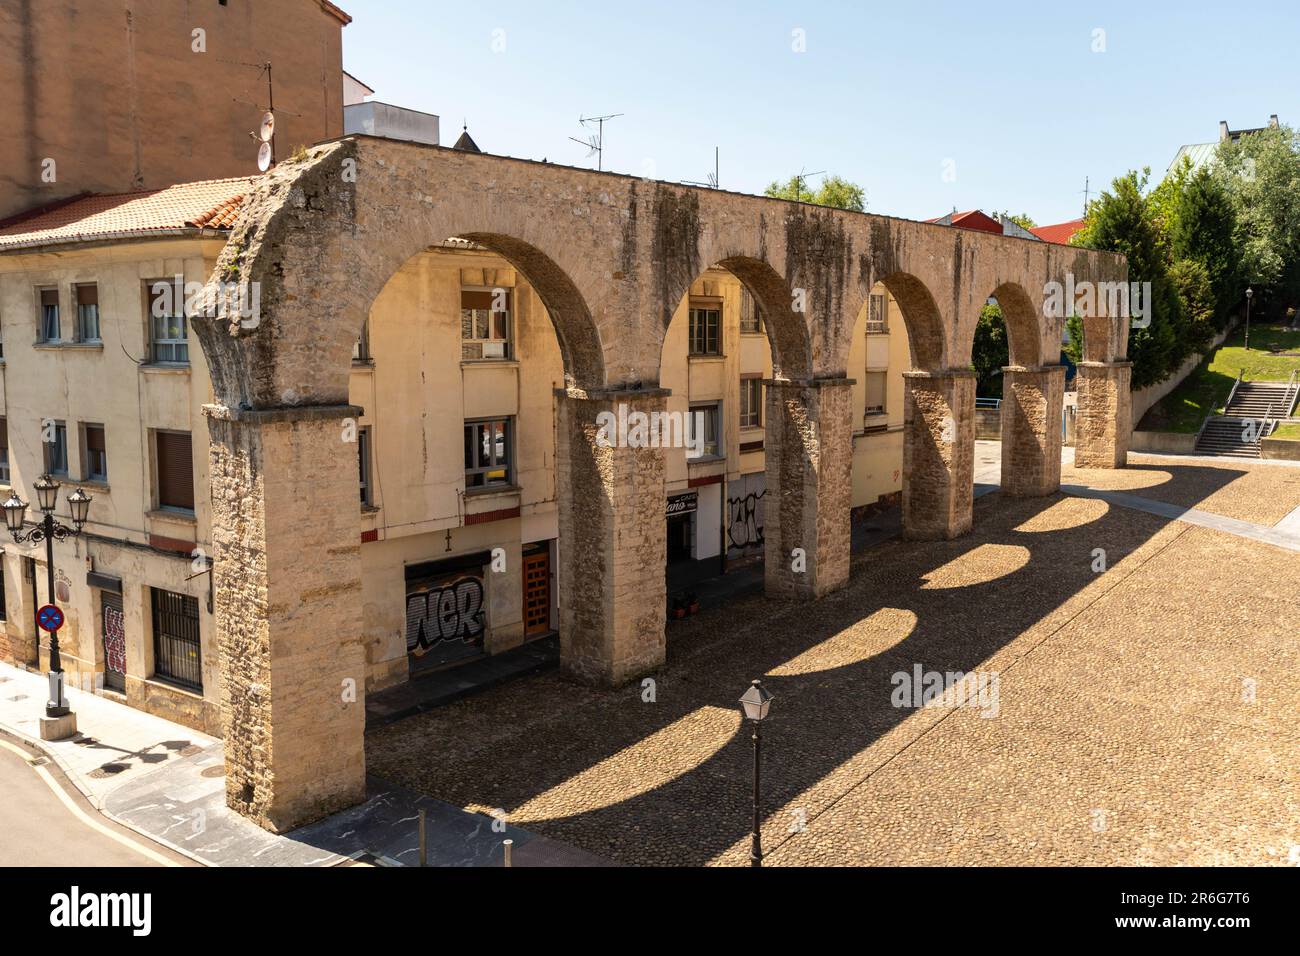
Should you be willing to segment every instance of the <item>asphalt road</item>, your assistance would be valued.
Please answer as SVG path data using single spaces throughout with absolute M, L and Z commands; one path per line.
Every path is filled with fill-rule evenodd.
M 0 867 L 42 866 L 77 867 L 129 867 L 177 865 L 196 866 L 195 862 L 114 823 L 99 814 L 67 780 L 54 762 L 44 757 L 38 768 L 29 762 L 39 756 L 10 738 L 0 736 L 0 863 Z

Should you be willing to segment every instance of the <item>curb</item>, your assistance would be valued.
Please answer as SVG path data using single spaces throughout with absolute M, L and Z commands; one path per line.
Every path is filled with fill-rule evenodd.
M 43 741 L 32 737 L 9 725 L 0 722 L 0 735 L 34 749 L 55 764 L 64 777 L 90 805 L 100 815 L 116 824 L 141 836 L 150 842 L 164 847 L 205 867 L 212 867 L 216 865 L 197 856 L 193 852 L 150 833 L 106 810 L 101 800 L 97 799 L 82 782 L 80 774 L 73 771 L 59 755 L 48 748 Z

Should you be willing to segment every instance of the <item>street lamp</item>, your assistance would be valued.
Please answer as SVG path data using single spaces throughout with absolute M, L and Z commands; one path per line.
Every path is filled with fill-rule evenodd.
M 1245 340 L 1244 344 L 1245 350 L 1249 351 L 1250 312 L 1251 314 L 1251 302 L 1253 295 L 1253 289 L 1248 287 L 1245 293 L 1247 301 L 1247 311 L 1245 331 Z
M 762 856 L 760 832 L 760 809 L 761 723 L 768 715 L 773 695 L 763 687 L 760 680 L 754 680 L 751 686 L 739 700 L 744 716 L 753 722 L 753 740 L 754 748 L 753 771 L 753 817 L 751 837 L 751 867 L 761 867 Z
M 56 605 L 53 542 L 80 535 L 86 522 L 92 497 L 79 488 L 68 497 L 74 528 L 55 521 L 54 515 L 60 483 L 48 474 L 43 475 L 34 482 L 38 506 L 44 518 L 29 531 L 23 532 L 24 519 L 28 504 L 20 499 L 15 491 L 2 505 L 7 527 L 16 543 L 38 543 L 44 540 L 46 547 L 50 615 L 41 614 L 41 625 L 50 635 L 49 680 L 50 696 L 46 706 L 46 716 L 52 719 L 69 714 L 64 689 L 58 637 L 62 616 Z

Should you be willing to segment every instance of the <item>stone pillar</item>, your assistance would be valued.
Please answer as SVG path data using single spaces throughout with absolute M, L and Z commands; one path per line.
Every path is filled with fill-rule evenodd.
M 360 526 L 358 507 L 355 423 L 362 409 L 345 406 L 248 411 L 205 405 L 209 421 L 215 626 L 220 667 L 228 805 L 270 831 L 283 832 L 355 804 L 365 799 L 364 723 L 365 657 L 361 637 Z
M 1055 493 L 1060 486 L 1063 405 L 1065 368 L 1058 365 L 1032 369 L 1015 366 L 1003 368 L 1003 400 L 1001 406 L 1001 489 L 1004 494 L 1020 497 L 1046 496 Z
M 852 379 L 832 379 L 809 382 L 766 381 L 765 492 L 763 499 L 763 533 L 765 541 L 765 588 L 767 596 L 785 599 L 813 599 L 846 586 L 849 575 L 852 448 Z
M 1078 407 L 1076 415 L 1075 465 L 1079 467 L 1112 469 L 1126 467 L 1132 426 L 1131 417 L 1131 362 L 1097 362 L 1085 361 L 1078 365 Z
M 937 373 L 914 371 L 905 373 L 905 423 L 902 496 L 905 538 L 920 540 L 951 539 L 968 532 L 972 525 L 976 377 L 972 369 L 963 369 Z
M 665 659 L 666 585 L 665 457 L 648 420 L 651 413 L 664 413 L 669 390 L 657 389 L 557 392 L 556 492 L 559 504 L 559 595 L 561 630 L 561 666 L 566 672 L 586 682 L 609 686 L 624 684 L 661 666 Z

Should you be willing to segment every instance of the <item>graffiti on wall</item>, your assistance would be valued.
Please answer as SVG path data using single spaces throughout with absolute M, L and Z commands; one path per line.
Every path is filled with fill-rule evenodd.
M 728 548 L 745 548 L 761 546 L 764 542 L 761 514 L 761 504 L 765 491 L 753 492 L 740 497 L 728 498 L 729 521 L 728 526 Z
M 468 644 L 478 643 L 485 629 L 484 588 L 481 577 L 470 575 L 462 575 L 432 584 L 427 589 L 408 593 L 406 610 L 407 622 L 407 648 L 409 653 L 419 657 L 438 644 L 458 640 Z

